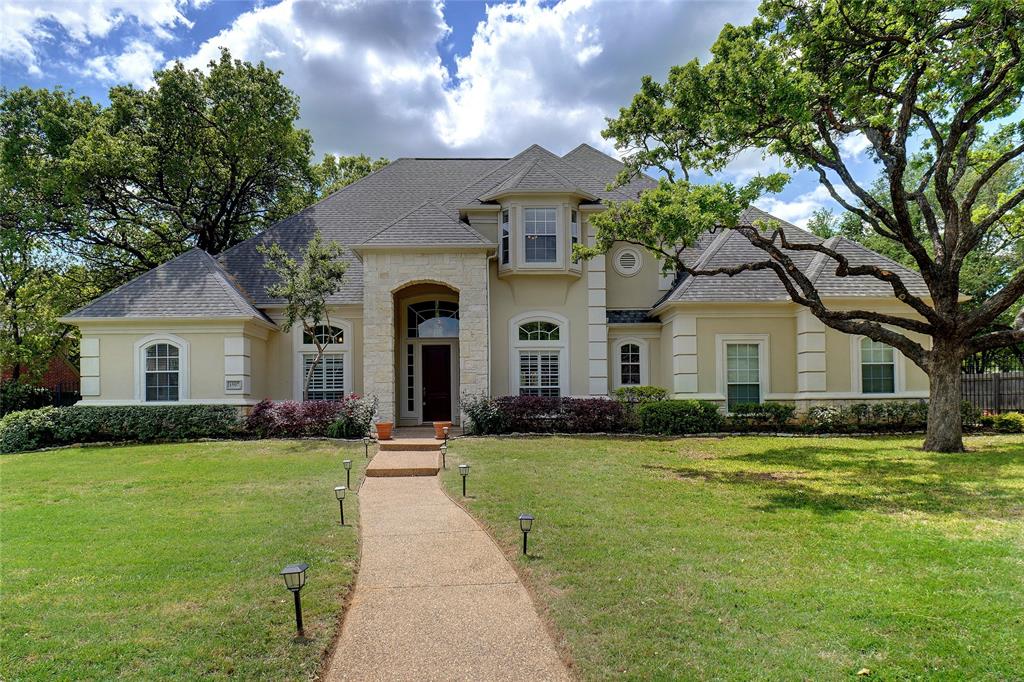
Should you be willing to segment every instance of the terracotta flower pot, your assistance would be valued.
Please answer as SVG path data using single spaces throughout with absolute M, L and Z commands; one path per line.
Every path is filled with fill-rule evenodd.
M 393 422 L 377 422 L 376 425 L 377 436 L 378 440 L 390 440 L 392 436 Z
M 440 440 L 444 438 L 444 434 L 443 430 L 445 427 L 449 427 L 449 432 L 453 422 L 447 421 L 434 421 L 433 425 L 435 433 L 435 438 Z

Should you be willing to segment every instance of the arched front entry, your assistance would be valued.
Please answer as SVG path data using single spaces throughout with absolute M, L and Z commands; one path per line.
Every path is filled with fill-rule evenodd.
M 459 405 L 459 348 L 460 320 L 458 292 L 447 286 L 435 283 L 420 283 L 410 285 L 394 292 L 396 348 L 395 394 L 397 399 L 397 412 L 399 425 L 411 425 L 441 421 L 458 421 Z

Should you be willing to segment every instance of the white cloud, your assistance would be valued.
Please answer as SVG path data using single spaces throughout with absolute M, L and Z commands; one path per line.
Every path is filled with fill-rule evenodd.
M 439 3 L 415 2 L 321 4 L 308 0 L 287 0 L 241 14 L 228 28 L 201 45 L 197 52 L 184 60 L 189 66 L 206 65 L 224 45 L 238 58 L 263 61 L 284 73 L 284 82 L 301 97 L 302 124 L 311 129 L 320 151 L 397 155 L 466 154 L 499 155 L 515 153 L 536 142 L 556 151 L 566 151 L 582 141 L 612 150 L 600 136 L 606 118 L 630 100 L 645 73 L 663 80 L 670 66 L 705 54 L 725 22 L 745 22 L 756 11 L 754 2 L 599 2 L 571 0 L 543 6 L 534 0 L 490 6 L 475 33 L 469 53 L 457 59 L 457 73 L 448 74 L 437 51 L 450 35 Z
M 153 71 L 161 66 L 165 60 L 163 53 L 148 43 L 138 40 L 132 40 L 121 55 L 101 55 L 86 61 L 84 73 L 106 82 L 119 84 L 128 83 L 147 88 L 154 84 Z
M 806 227 L 808 221 L 814 212 L 821 208 L 828 208 L 839 213 L 844 209 L 832 198 L 825 186 L 818 184 L 814 189 L 799 195 L 789 200 L 785 200 L 774 197 L 764 197 L 756 202 L 757 206 L 777 217 L 792 223 L 800 227 Z M 838 187 L 841 196 L 850 201 L 852 197 L 845 187 Z
M 552 6 L 530 1 L 490 6 L 474 37 L 470 53 L 457 60 L 458 84 L 445 93 L 446 105 L 435 118 L 436 132 L 445 145 L 474 152 L 493 151 L 512 153 L 535 141 L 554 150 L 564 150 L 583 140 L 610 149 L 600 136 L 606 118 L 628 103 L 645 73 L 664 80 L 669 67 L 705 55 L 725 22 L 743 22 L 755 13 L 752 2 L 598 2 L 591 0 L 565 0 Z
M 272 68 L 282 70 L 284 82 L 301 97 L 302 125 L 311 128 L 319 150 L 342 153 L 363 152 L 392 156 L 441 151 L 431 123 L 436 112 L 444 106 L 444 87 L 449 76 L 438 55 L 437 45 L 449 32 L 439 5 L 416 1 L 380 3 L 321 3 L 298 0 L 284 0 L 278 4 L 255 9 L 238 16 L 229 27 L 202 44 L 196 53 L 183 60 L 189 66 L 204 66 L 219 55 L 220 47 L 227 47 L 234 57 L 254 61 L 262 60 Z
M 3 0 L 0 4 L 0 56 L 21 63 L 32 75 L 41 75 L 40 50 L 42 43 L 66 38 L 80 44 L 107 36 L 114 29 L 126 22 L 132 22 L 145 32 L 160 40 L 171 38 L 171 30 L 180 25 L 188 27 L 193 26 L 182 12 L 188 0 L 49 0 L 43 3 L 36 0 Z

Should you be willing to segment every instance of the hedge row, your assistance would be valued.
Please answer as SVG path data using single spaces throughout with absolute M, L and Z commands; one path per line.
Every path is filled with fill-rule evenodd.
M 11 413 L 0 419 L 0 453 L 10 453 L 66 444 L 96 442 L 144 442 L 188 440 L 202 438 L 225 438 L 238 437 L 243 433 L 237 408 L 229 405 L 174 405 L 152 406 L 128 406 L 78 406 L 63 408 L 48 407 Z

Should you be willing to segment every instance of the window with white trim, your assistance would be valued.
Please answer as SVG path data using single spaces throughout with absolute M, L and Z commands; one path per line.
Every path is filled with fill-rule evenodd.
M 553 208 L 525 208 L 524 213 L 524 262 L 529 263 L 555 263 L 557 259 L 558 248 L 557 243 L 557 210 Z
M 315 345 L 314 336 L 317 342 L 322 345 L 339 344 L 344 344 L 344 330 L 336 326 L 320 325 L 315 325 L 312 335 L 308 330 L 303 330 L 303 344 L 308 345 Z
M 865 337 L 860 342 L 861 388 L 863 393 L 895 393 L 895 379 L 896 375 L 894 350 L 891 346 Z
M 520 341 L 544 341 L 559 340 L 560 336 L 560 326 L 554 323 L 546 321 L 532 321 L 520 325 L 518 335 Z
M 571 248 L 575 248 L 580 241 L 580 228 L 577 210 L 571 210 Z M 574 258 L 572 263 L 578 263 L 579 259 Z
M 633 343 L 624 343 L 619 348 L 619 384 L 622 386 L 630 386 L 641 385 L 641 352 L 639 344 Z
M 727 408 L 731 413 L 738 404 L 761 403 L 760 360 L 760 346 L 756 343 L 726 343 L 726 374 Z
M 511 344 L 510 383 L 512 392 L 521 395 L 548 397 L 559 397 L 567 394 L 568 360 L 568 337 L 567 320 L 551 313 L 535 316 L 527 313 L 510 320 Z
M 181 371 L 180 353 L 178 347 L 170 343 L 162 342 L 148 345 L 144 351 L 144 401 L 149 402 L 176 402 L 180 399 Z
M 316 353 L 304 353 L 302 369 L 304 377 L 308 377 L 307 400 L 342 400 L 345 395 L 344 370 L 344 353 L 324 353 L 310 375 L 310 369 L 316 357 Z
M 560 397 L 560 351 L 537 351 L 519 350 L 519 394 L 547 397 Z
M 510 263 L 510 235 L 509 210 L 506 209 L 501 211 L 501 238 L 500 242 L 501 258 L 501 264 L 506 265 Z

